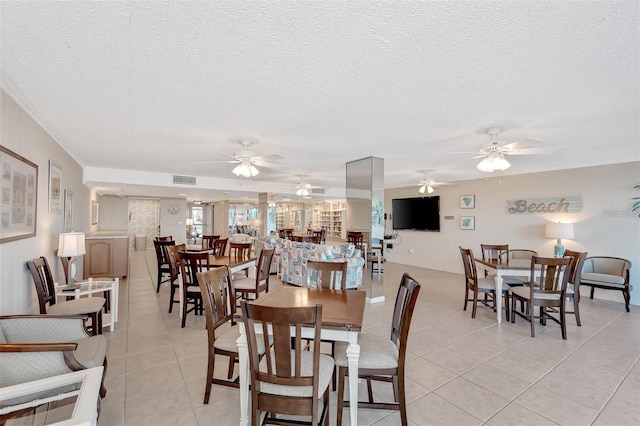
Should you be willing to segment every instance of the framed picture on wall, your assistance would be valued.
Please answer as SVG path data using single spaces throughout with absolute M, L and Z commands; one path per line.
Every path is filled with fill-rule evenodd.
M 91 204 L 91 223 L 92 225 L 96 225 L 98 224 L 99 216 L 99 205 L 98 201 L 92 199 Z
M 65 190 L 64 193 L 65 194 L 64 201 L 64 232 L 72 232 L 74 227 L 73 220 L 74 198 L 74 193 L 69 190 Z
M 49 213 L 62 213 L 62 168 L 51 160 L 49 160 Z
M 36 229 L 38 167 L 39 166 L 1 145 L 0 145 L 0 186 L 1 190 L 0 199 L 0 243 L 36 236 Z
M 461 222 L 460 222 L 462 231 L 463 230 L 475 230 L 475 217 L 473 216 L 461 216 Z
M 465 209 L 474 209 L 475 207 L 475 195 L 462 195 L 460 199 L 460 208 Z

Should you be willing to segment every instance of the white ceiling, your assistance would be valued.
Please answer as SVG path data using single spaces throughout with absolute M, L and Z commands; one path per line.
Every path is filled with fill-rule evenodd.
M 1 84 L 85 169 L 86 184 L 103 194 L 123 192 L 127 195 L 179 196 L 209 201 L 244 196 L 255 197 L 258 192 L 293 194 L 301 173 L 309 183 L 327 188 L 328 195 L 344 195 L 345 163 L 373 155 L 385 159 L 385 188 L 416 185 L 423 176 L 418 170 L 433 169 L 432 177 L 439 181 L 455 181 L 497 176 L 478 171 L 472 155 L 453 152 L 476 152 L 489 140 L 484 128 L 499 123 L 505 128 L 499 139 L 506 141 L 533 138 L 545 140 L 538 147 L 554 148 L 543 154 L 508 158 L 513 166 L 499 176 L 640 160 L 640 48 L 639 1 L 455 1 L 333 1 L 329 2 L 81 1 L 1 1 Z M 280 169 L 265 169 L 254 179 L 235 178 L 228 163 L 201 165 L 197 161 L 222 160 L 240 149 L 239 138 L 252 137 L 261 142 L 251 148 L 260 155 L 281 154 Z M 171 184 L 172 174 L 197 176 L 198 187 L 189 189 Z

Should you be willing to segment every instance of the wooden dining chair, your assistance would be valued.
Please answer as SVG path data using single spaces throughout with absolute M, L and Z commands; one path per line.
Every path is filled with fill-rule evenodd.
M 329 425 L 329 385 L 335 362 L 331 356 L 320 353 L 320 338 L 322 314 L 322 305 L 302 307 L 276 307 L 255 305 L 242 300 L 241 307 L 244 320 L 248 346 L 250 370 L 251 425 L 269 424 L 314 425 Z M 313 330 L 313 343 L 311 351 L 304 350 L 301 337 L 303 326 Z M 273 349 L 266 352 L 261 362 L 260 348 L 269 346 L 273 341 Z M 309 416 L 311 421 L 301 421 L 298 416 Z M 321 413 L 318 400 L 322 394 L 323 405 Z M 281 415 L 297 416 L 288 420 Z M 261 422 L 262 412 L 266 412 L 264 420 Z
M 313 232 L 312 230 L 312 240 L 311 238 L 312 243 L 319 244 L 323 243 L 322 242 L 322 231 L 320 230 L 316 231 L 315 229 Z
M 255 278 L 245 277 L 233 280 L 233 288 L 237 299 L 257 299 L 261 292 L 269 292 L 269 287 L 270 271 L 275 251 L 275 248 L 269 249 L 262 249 L 258 261 L 256 269 L 257 270 Z
M 510 259 L 522 259 L 529 260 L 533 257 L 538 255 L 537 251 L 526 249 L 509 249 L 508 251 L 504 252 L 500 255 L 500 260 L 504 261 L 508 261 Z M 529 276 L 524 276 L 526 275 L 519 276 L 503 275 L 503 281 L 511 286 L 528 284 L 529 280 Z
M 212 384 L 216 384 L 239 388 L 239 378 L 233 379 L 234 367 L 239 358 L 236 340 L 240 337 L 238 326 L 233 325 L 233 317 L 235 313 L 235 296 L 229 284 L 231 279 L 228 267 L 222 266 L 203 272 L 197 272 L 197 279 L 203 301 L 208 339 L 208 363 L 206 385 L 204 399 L 204 404 L 209 404 Z M 216 355 L 229 357 L 229 362 L 226 380 L 214 377 Z
M 169 282 L 170 288 L 169 313 L 171 313 L 174 304 L 179 302 L 180 280 L 182 280 L 180 266 L 180 251 L 186 251 L 186 244 L 181 244 L 179 245 L 169 245 L 164 247 L 166 253 L 166 257 L 169 264 Z M 177 294 L 179 298 L 175 298 Z
M 169 267 L 164 248 L 166 246 L 176 245 L 174 240 L 167 240 L 165 241 L 153 241 L 154 246 L 156 254 L 157 266 L 157 285 L 156 292 L 159 293 L 160 289 L 161 283 L 168 281 L 169 278 L 163 280 L 163 275 L 169 274 Z
M 216 256 L 225 256 L 227 244 L 228 242 L 228 238 L 221 238 L 214 241 L 213 253 L 212 254 Z
M 409 275 L 405 273 L 402 278 L 398 290 L 391 322 L 391 331 L 389 340 L 374 332 L 363 332 L 359 334 L 357 343 L 360 347 L 360 356 L 358 368 L 358 378 L 366 379 L 368 391 L 368 402 L 356 402 L 344 401 L 344 388 L 345 376 L 348 376 L 348 367 L 349 363 L 346 353 L 348 342 L 338 342 L 335 351 L 335 362 L 338 369 L 337 425 L 341 425 L 343 407 L 384 409 L 389 410 L 400 410 L 401 425 L 407 426 L 405 372 L 406 350 L 412 316 L 421 286 Z M 394 402 L 374 402 L 371 381 L 382 381 L 392 383 L 394 398 Z
M 214 249 L 215 243 L 216 240 L 220 239 L 220 235 L 203 235 L 202 238 L 202 247 L 201 245 L 202 250 L 208 250 L 212 251 Z
M 531 337 L 535 337 L 535 321 L 536 317 L 544 326 L 549 319 L 561 325 L 562 339 L 567 340 L 565 311 L 566 301 L 566 290 L 572 264 L 574 260 L 573 257 L 555 258 L 540 257 L 534 256 L 531 261 L 530 283 L 534 283 L 534 278 L 537 274 L 539 286 L 533 285 L 511 288 L 510 291 L 512 299 L 511 322 L 515 324 L 515 316 L 517 315 L 529 321 L 531 326 Z M 529 306 L 524 312 L 517 312 L 514 305 L 519 299 Z M 551 315 L 559 309 L 558 318 Z M 535 307 L 539 307 L 539 315 L 535 315 Z
M 173 241 L 173 237 L 170 235 L 168 236 L 159 236 L 155 237 L 155 241 L 164 242 L 169 241 Z
M 180 269 L 182 278 L 183 304 L 181 328 L 185 328 L 187 314 L 192 311 L 196 314 L 202 314 L 203 310 L 202 303 L 202 296 L 200 291 L 200 287 L 197 281 L 197 273 L 206 271 L 211 269 L 210 258 L 210 253 L 206 251 L 190 252 L 192 251 L 181 251 L 179 254 Z M 187 307 L 191 304 L 191 308 Z
M 495 309 L 495 301 L 496 297 L 504 297 L 505 301 L 504 305 L 507 319 L 509 318 L 509 286 L 503 282 L 502 294 L 496 295 L 496 287 L 494 278 L 479 278 L 472 250 L 459 247 L 463 263 L 465 274 L 465 298 L 463 311 L 467 311 L 468 302 L 472 302 L 472 318 L 476 317 L 477 306 L 479 302 Z M 477 299 L 479 294 L 490 295 L 490 300 L 486 297 L 482 300 Z M 470 297 L 470 291 L 472 294 Z
M 339 262 L 312 260 L 307 260 L 307 287 L 313 287 L 315 282 L 316 288 L 327 288 L 339 290 L 345 290 L 346 285 L 347 265 L 345 261 Z
M 579 311 L 580 291 L 580 287 L 582 271 L 588 252 L 579 252 L 571 250 L 565 250 L 564 256 L 574 258 L 570 268 L 566 294 L 567 298 L 572 300 L 574 309 L 573 311 L 565 311 L 566 314 L 574 314 L 576 319 L 577 326 L 581 326 Z
M 361 250 L 364 254 L 364 236 L 362 232 L 350 231 L 347 234 L 347 242 L 348 244 L 352 244 L 356 247 L 354 248 Z
M 107 300 L 103 297 L 86 297 L 59 302 L 57 301 L 55 284 L 49 263 L 46 258 L 43 256 L 26 262 L 33 280 L 38 298 L 40 314 L 75 315 L 88 315 L 91 319 L 91 330 L 93 335 L 102 334 L 102 310 Z

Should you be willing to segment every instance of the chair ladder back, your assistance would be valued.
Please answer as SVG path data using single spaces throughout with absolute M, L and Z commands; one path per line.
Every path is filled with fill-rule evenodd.
M 481 244 L 482 256 L 483 260 L 500 260 L 509 250 L 508 244 Z
M 48 261 L 44 256 L 40 257 L 27 262 L 28 268 L 32 276 L 36 289 L 39 302 L 40 314 L 46 314 L 48 302 L 50 306 L 56 304 L 54 281 Z
M 477 270 L 472 250 L 459 247 L 461 254 L 464 268 L 465 272 L 465 279 L 470 288 L 475 289 L 477 285 Z
M 316 282 L 318 288 L 338 289 L 338 284 L 340 284 L 339 289 L 344 290 L 346 285 L 347 266 L 347 262 L 337 262 L 323 261 L 307 260 L 307 284 L 310 285 L 310 281 L 315 270 Z
M 220 238 L 220 239 L 215 240 L 214 244 L 213 253 L 216 256 L 223 256 L 225 255 L 228 238 L 224 238 L 224 239 Z
M 267 284 L 270 276 L 270 271 L 275 251 L 272 247 L 271 249 L 263 249 L 260 254 L 258 262 L 258 281 L 260 282 L 266 280 Z
M 579 284 L 583 266 L 587 256 L 588 252 L 580 252 L 569 250 L 565 250 L 565 257 L 570 257 L 574 260 L 572 261 L 568 276 L 568 283 L 575 284 L 573 285 Z
M 241 261 L 249 258 L 251 250 L 251 243 L 242 243 L 231 242 L 229 245 L 229 258 L 237 261 Z
M 207 328 L 208 332 L 213 334 L 215 341 L 215 329 L 233 319 L 235 302 L 233 291 L 231 291 L 228 284 L 231 280 L 229 268 L 226 266 L 219 266 L 204 272 L 197 272 L 197 278 L 201 291 L 205 309 Z
M 242 301 L 242 310 L 246 325 L 250 359 L 250 371 L 258 382 L 258 392 L 260 392 L 259 382 L 293 386 L 313 386 L 317 400 L 317 382 L 320 350 L 320 322 L 322 315 L 322 306 L 284 308 L 255 305 Z M 301 335 L 303 323 L 306 326 L 313 324 L 314 330 L 314 373 L 310 376 L 302 376 L 302 355 L 303 349 Z M 254 327 L 256 322 L 262 323 L 260 336 L 265 347 L 269 347 L 269 333 L 272 337 L 273 350 L 265 352 L 265 361 L 266 371 L 261 371 L 259 367 L 258 347 L 257 342 L 258 337 Z
M 533 256 L 532 262 L 530 282 L 534 283 L 535 270 L 539 268 L 539 287 L 532 285 L 531 289 L 533 293 L 560 293 L 565 291 L 573 258 L 550 258 Z
M 419 283 L 412 278 L 409 274 L 405 273 L 402 278 L 401 283 L 398 289 L 392 320 L 392 329 L 391 340 L 399 347 L 399 356 L 404 359 L 409 330 L 413 313 L 419 292 L 421 287 Z

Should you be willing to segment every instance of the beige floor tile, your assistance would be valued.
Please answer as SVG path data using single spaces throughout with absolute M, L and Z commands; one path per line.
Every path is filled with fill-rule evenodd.
M 405 369 L 406 379 L 417 383 L 429 390 L 435 389 L 456 377 L 456 374 L 422 357 L 416 359 L 406 363 Z
M 598 412 L 596 408 L 591 407 L 577 403 L 567 398 L 565 394 L 557 393 L 550 389 L 546 386 L 539 383 L 530 388 L 513 401 L 528 409 L 557 423 L 565 425 L 588 425 L 594 420 Z
M 425 396 L 409 404 L 407 408 L 408 418 L 413 422 L 419 425 L 443 425 L 458 426 L 463 425 L 468 426 L 479 425 L 483 424 L 481 420 L 472 416 L 441 397 L 433 393 L 430 393 Z
M 511 426 L 515 425 L 524 426 L 554 426 L 558 424 L 515 403 L 511 403 L 504 408 L 493 417 L 485 424 L 488 426 Z
M 132 426 L 146 425 L 165 420 L 172 417 L 177 413 L 182 413 L 191 409 L 191 403 L 188 396 L 185 384 L 182 382 L 177 384 L 155 389 L 149 392 L 126 399 L 125 406 L 125 425 Z
M 127 402 L 131 397 L 152 391 L 155 389 L 172 385 L 183 383 L 182 375 L 177 361 L 171 363 L 155 366 L 142 370 L 127 374 L 125 391 Z
M 505 398 L 510 400 L 514 398 L 526 389 L 531 383 L 517 376 L 505 372 L 485 363 L 484 363 L 465 373 L 462 377 Z
M 125 424 L 124 417 L 124 399 L 101 405 L 100 414 L 98 420 L 98 425 L 103 426 L 121 426 Z
M 485 421 L 503 408 L 508 402 L 508 400 L 466 379 L 459 377 L 445 384 L 434 391 L 439 396 L 455 405 L 475 417 Z
M 160 365 L 176 362 L 177 360 L 173 345 L 166 345 L 149 351 L 130 354 L 126 358 L 126 372 L 131 373 Z
M 150 426 L 198 426 L 198 422 L 193 410 L 189 410 L 176 416 L 174 416 L 158 422 L 151 423 Z

